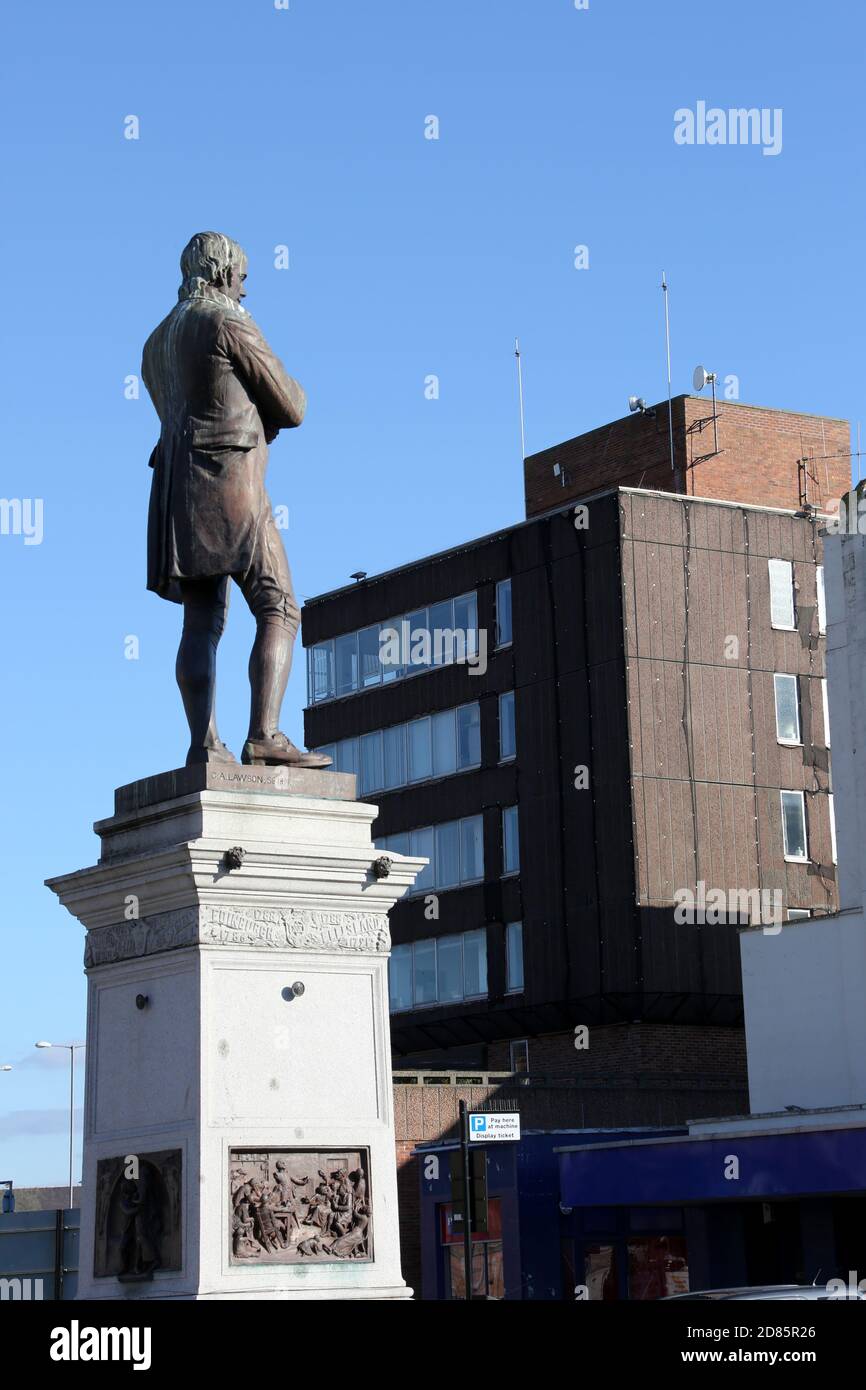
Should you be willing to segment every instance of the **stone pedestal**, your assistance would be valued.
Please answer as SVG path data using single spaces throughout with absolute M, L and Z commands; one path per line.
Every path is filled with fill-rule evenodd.
M 411 1297 L 400 1272 L 387 984 L 388 910 L 413 882 L 425 861 L 376 852 L 369 833 L 377 808 L 355 801 L 354 777 L 331 772 L 210 766 L 165 773 L 118 790 L 114 816 L 95 825 L 103 850 L 98 865 L 47 882 L 87 930 L 85 961 L 89 987 L 79 1298 L 393 1299 Z

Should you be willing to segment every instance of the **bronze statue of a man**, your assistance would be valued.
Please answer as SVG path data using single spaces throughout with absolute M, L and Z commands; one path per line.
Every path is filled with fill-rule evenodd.
M 216 650 L 225 625 L 231 578 L 238 584 L 256 620 L 257 632 L 249 663 L 252 714 L 241 760 L 246 764 L 328 766 L 330 758 L 298 749 L 278 728 L 300 616 L 284 549 L 264 485 L 269 446 L 280 430 L 301 425 L 307 405 L 304 390 L 288 374 L 241 303 L 248 259 L 238 244 L 220 233 L 195 234 L 182 253 L 179 302 L 149 337 L 143 351 L 142 377 L 161 421 L 161 434 L 150 460 L 153 473 L 148 525 L 148 589 L 183 605 L 184 618 L 175 671 L 191 733 L 187 764 L 237 761 L 218 736 L 215 714 Z

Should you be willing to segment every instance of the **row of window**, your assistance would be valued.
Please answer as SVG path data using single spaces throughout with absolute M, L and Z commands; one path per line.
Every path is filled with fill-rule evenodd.
M 394 853 L 428 858 L 429 862 L 417 877 L 409 893 L 416 894 L 481 882 L 484 878 L 483 821 L 480 814 L 475 816 L 378 838 L 377 848 Z
M 774 684 L 777 742 L 788 745 L 798 745 L 802 743 L 801 731 L 799 677 L 795 675 L 774 673 Z M 830 748 L 830 731 L 827 686 L 827 679 L 821 678 L 825 742 L 826 747 Z
M 807 824 L 804 792 L 800 790 L 780 790 L 782 819 L 784 856 L 786 860 L 794 862 L 809 862 Z M 837 863 L 834 800 L 832 793 L 828 795 L 830 819 L 832 862 Z
M 359 794 L 390 790 L 479 767 L 481 763 L 480 709 L 477 701 L 398 725 L 322 746 L 319 751 L 331 757 L 337 771 L 356 773 Z M 499 697 L 500 758 L 504 760 L 516 756 L 514 692 L 507 692 Z
M 473 591 L 316 644 L 307 653 L 307 701 L 310 706 L 457 662 L 476 659 L 479 650 L 477 596 Z M 507 579 L 496 585 L 496 647 L 508 645 L 512 640 L 511 580 Z
M 479 882 L 484 880 L 483 817 L 479 814 L 474 816 L 377 838 L 376 845 L 381 851 L 427 858 L 429 862 L 416 879 L 408 895 L 447 889 Z M 516 805 L 502 809 L 503 875 L 516 874 L 520 869 L 518 811 Z
M 308 650 L 308 704 L 319 703 L 459 661 L 476 658 L 478 649 L 477 596 L 469 593 L 316 644 Z
M 480 714 L 479 703 L 475 702 L 391 727 L 323 746 L 318 750 L 331 756 L 338 771 L 355 773 L 358 777 L 359 794 L 394 789 L 478 767 L 481 761 Z
M 787 560 L 768 559 L 769 574 L 771 627 L 780 630 L 795 630 L 797 625 L 796 620 L 796 604 L 793 563 Z M 818 621 L 819 633 L 826 633 L 826 608 L 823 566 L 816 566 Z
M 487 996 L 486 930 L 478 929 L 469 932 L 442 936 L 393 947 L 389 964 L 389 995 L 391 1012 L 396 1012 L 481 998 Z M 506 960 L 506 985 L 508 992 L 519 992 L 524 988 L 522 923 L 512 921 L 505 928 Z

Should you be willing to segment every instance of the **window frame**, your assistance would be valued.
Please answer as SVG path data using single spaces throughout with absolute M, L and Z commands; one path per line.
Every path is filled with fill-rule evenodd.
M 831 844 L 832 862 L 835 866 L 838 862 L 836 831 L 834 796 L 833 792 L 828 792 L 828 802 Z
M 514 877 L 521 873 L 520 850 L 519 807 L 517 802 L 501 809 L 502 865 L 502 877 Z M 508 856 L 507 852 L 508 840 L 506 829 L 507 822 L 506 818 L 512 811 L 515 830 L 514 839 L 514 847 L 516 851 L 516 867 L 508 867 Z
M 525 992 L 525 964 L 522 920 L 507 922 L 505 926 L 506 994 L 519 994 Z M 520 954 L 519 984 L 512 983 L 512 963 L 513 949 L 511 945 L 512 933 L 516 936 L 520 944 L 519 956 Z
M 795 575 L 793 561 L 776 558 L 768 558 L 770 625 L 774 630 L 783 631 L 797 631 L 797 613 L 796 594 L 794 584 Z M 786 568 L 788 579 L 786 586 L 790 591 L 790 601 L 791 623 L 784 623 L 775 621 L 773 612 L 774 600 L 774 573 L 777 577 L 781 571 L 773 568 L 782 566 Z
M 793 673 L 773 672 L 774 694 L 774 704 L 776 728 L 776 740 L 778 744 L 787 747 L 802 747 L 802 727 L 800 699 L 799 676 Z M 779 706 L 779 681 L 794 681 L 796 725 L 796 737 L 792 739 L 782 736 L 780 729 Z
M 824 564 L 816 565 L 816 586 L 818 629 L 819 635 L 826 635 L 827 625 L 825 579 Z
M 800 863 L 810 863 L 809 850 L 808 823 L 806 815 L 805 794 L 803 790 L 787 788 L 780 790 L 780 805 L 782 821 L 782 845 L 785 862 Z M 793 854 L 788 851 L 785 809 L 785 797 L 797 797 L 801 808 L 803 831 L 804 855 Z
M 501 650 L 513 645 L 513 598 L 512 577 L 509 576 L 505 579 L 497 581 L 495 595 L 495 645 L 494 650 Z M 501 610 L 500 597 L 500 591 L 507 588 L 509 596 L 509 625 L 510 635 L 505 639 L 501 639 L 501 631 L 500 614 Z
M 516 737 L 516 694 L 514 690 L 500 692 L 498 699 L 499 723 L 499 764 L 512 762 L 517 758 Z M 503 751 L 503 702 L 510 700 L 511 708 L 511 718 L 510 722 L 513 750 L 508 753 Z

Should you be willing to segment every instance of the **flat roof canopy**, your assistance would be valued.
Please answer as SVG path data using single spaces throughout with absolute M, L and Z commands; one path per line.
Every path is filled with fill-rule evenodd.
M 817 1194 L 866 1190 L 866 1128 L 844 1128 L 758 1135 L 732 1134 L 720 1137 L 685 1139 L 672 1138 L 559 1151 L 561 1202 L 570 1207 L 604 1206 L 677 1205 L 723 1200 L 769 1199 Z M 738 1176 L 733 1178 L 733 1161 L 737 1160 Z

